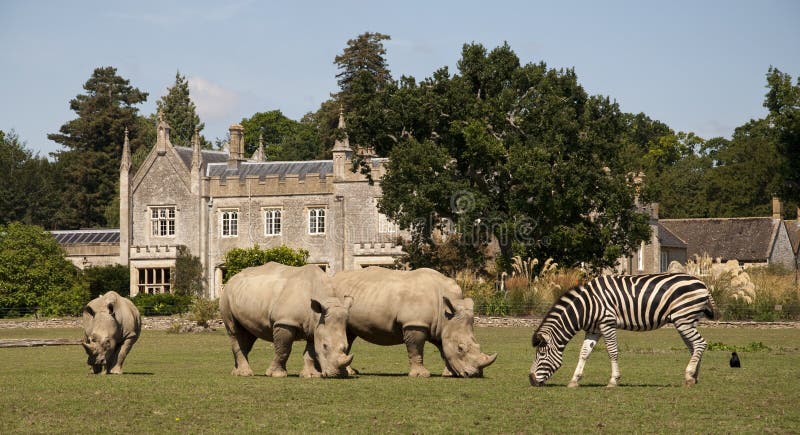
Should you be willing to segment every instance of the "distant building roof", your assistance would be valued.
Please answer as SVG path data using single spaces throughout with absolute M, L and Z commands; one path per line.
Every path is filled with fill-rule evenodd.
M 85 230 L 50 231 L 54 236 L 60 245 L 89 244 L 119 244 L 120 240 L 120 229 L 88 229 Z
M 206 172 L 206 176 L 225 178 L 244 178 L 250 176 L 264 177 L 277 175 L 281 180 L 288 175 L 298 176 L 301 180 L 309 174 L 318 174 L 319 178 L 324 179 L 329 174 L 333 173 L 333 164 L 332 160 L 314 160 L 309 161 L 269 162 L 241 162 L 238 168 L 228 168 L 227 163 L 210 163 L 207 167 Z
M 228 158 L 228 153 L 225 151 L 205 150 L 201 150 L 201 157 L 202 163 L 208 164 L 211 163 L 217 163 L 226 162 Z M 183 162 L 187 169 L 191 168 L 193 149 L 190 147 L 185 147 L 175 146 L 174 148 Z
M 661 246 L 667 247 L 684 248 L 684 249 L 688 248 L 688 244 L 673 233 L 663 225 L 660 223 L 657 224 L 658 232 L 658 238 Z
M 798 255 L 798 250 L 800 247 L 800 220 L 786 220 L 785 223 L 792 247 L 794 253 Z
M 750 217 L 743 218 L 674 219 L 662 219 L 658 222 L 679 238 L 687 242 L 687 256 L 691 258 L 695 255 L 701 256 L 706 253 L 713 258 L 720 258 L 724 261 L 732 259 L 748 262 L 765 262 L 769 258 L 772 248 L 781 220 L 764 217 Z

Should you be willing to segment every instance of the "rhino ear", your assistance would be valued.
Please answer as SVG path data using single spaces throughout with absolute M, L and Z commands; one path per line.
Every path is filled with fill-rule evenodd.
M 96 316 L 95 315 L 95 313 L 93 309 L 87 304 L 88 305 L 84 306 L 83 312 L 86 314 L 87 314 L 92 317 Z
M 315 299 L 311 299 L 311 309 L 315 312 L 323 315 L 325 314 L 327 310 L 322 304 L 322 303 Z
M 446 295 L 442 297 L 445 308 L 445 309 L 444 313 L 447 319 L 451 319 L 455 314 L 456 313 L 456 309 L 453 304 L 452 302 Z

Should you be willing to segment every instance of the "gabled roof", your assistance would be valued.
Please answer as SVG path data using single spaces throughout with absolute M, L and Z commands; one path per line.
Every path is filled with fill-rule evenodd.
M 206 176 L 225 178 L 244 178 L 250 176 L 264 177 L 277 175 L 279 179 L 283 179 L 288 175 L 297 176 L 301 179 L 305 178 L 307 174 L 318 174 L 320 179 L 324 179 L 329 174 L 333 173 L 333 164 L 332 160 L 316 160 L 312 161 L 263 162 L 241 162 L 237 168 L 229 168 L 227 163 L 209 163 L 206 170 Z
M 687 254 L 690 259 L 695 255 L 701 256 L 706 253 L 713 258 L 720 258 L 724 261 L 732 259 L 749 262 L 766 262 L 770 255 L 778 230 L 783 221 L 766 217 L 750 217 L 746 218 L 663 219 L 658 222 L 675 235 L 687 243 Z
M 60 245 L 89 244 L 119 244 L 120 240 L 120 229 L 92 229 L 90 230 L 77 230 L 55 231 L 50 231 Z
M 661 246 L 667 247 L 684 248 L 684 249 L 688 248 L 688 244 L 673 233 L 663 225 L 659 222 L 657 224 L 658 234 L 658 238 Z
M 792 247 L 794 253 L 798 255 L 798 250 L 800 247 L 800 220 L 786 220 L 785 223 L 788 234 Z
M 201 158 L 203 164 L 227 162 L 228 157 L 228 153 L 225 151 L 201 150 Z M 175 146 L 174 149 L 188 170 L 189 168 L 190 170 L 192 161 L 193 151 L 191 147 L 185 147 Z

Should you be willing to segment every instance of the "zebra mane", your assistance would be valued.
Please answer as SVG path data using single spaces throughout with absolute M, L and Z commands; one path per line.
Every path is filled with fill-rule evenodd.
M 556 298 L 554 302 L 546 312 L 537 328 L 536 329 L 532 337 L 532 344 L 535 340 L 535 337 L 541 332 L 543 327 L 557 324 L 560 317 L 553 314 L 556 307 L 562 306 L 565 304 L 562 300 L 564 296 L 573 292 L 578 292 L 582 291 L 587 292 L 591 291 L 583 284 L 578 284 L 563 292 Z

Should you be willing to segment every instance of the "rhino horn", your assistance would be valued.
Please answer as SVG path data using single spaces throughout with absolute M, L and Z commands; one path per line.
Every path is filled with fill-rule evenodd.
M 480 366 L 481 369 L 487 367 L 495 362 L 497 355 L 495 352 L 494 354 L 488 355 L 484 354 L 484 361 Z
M 352 355 L 344 355 L 340 357 L 339 361 L 339 365 L 340 367 L 344 367 L 349 366 L 352 362 L 354 356 Z

